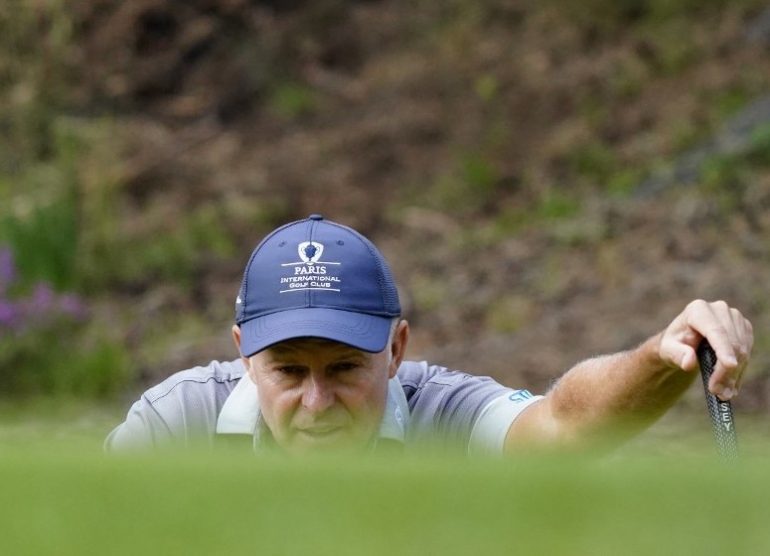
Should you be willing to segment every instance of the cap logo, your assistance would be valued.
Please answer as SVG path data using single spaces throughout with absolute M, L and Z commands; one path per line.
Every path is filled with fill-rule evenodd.
M 298 244 L 298 253 L 302 261 L 307 264 L 311 265 L 319 261 L 324 249 L 323 244 L 316 242 L 306 241 Z
M 281 264 L 282 267 L 291 267 L 288 275 L 283 275 L 280 279 L 280 293 L 285 293 L 312 290 L 320 290 L 330 292 L 340 292 L 341 280 L 338 268 L 341 262 L 325 261 L 320 260 L 324 250 L 324 245 L 318 242 L 305 241 L 297 244 L 297 250 L 300 260 Z

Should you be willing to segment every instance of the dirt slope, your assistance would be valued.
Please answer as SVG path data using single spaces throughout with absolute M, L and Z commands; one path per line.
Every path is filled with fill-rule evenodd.
M 714 134 L 735 111 L 768 92 L 770 56 L 759 21 L 761 3 L 709 3 L 696 9 L 686 3 L 663 14 L 649 2 L 630 2 L 624 11 L 598 0 L 591 15 L 566 3 L 485 2 L 323 1 L 313 2 L 94 0 L 73 5 L 75 44 L 71 58 L 79 76 L 69 103 L 73 112 L 110 116 L 120 147 L 121 228 L 142 236 L 160 233 L 185 214 L 206 208 L 234 246 L 228 257 L 201 253 L 190 286 L 156 283 L 151 276 L 114 287 L 113 298 L 138 324 L 127 334 L 140 356 L 144 383 L 210 357 L 231 358 L 228 327 L 242 264 L 261 235 L 277 224 L 315 212 L 357 227 L 380 244 L 392 262 L 415 333 L 410 353 L 542 390 L 555 375 L 582 357 L 632 346 L 664 325 L 690 298 L 731 299 L 756 321 L 759 347 L 770 348 L 767 285 L 770 281 L 770 177 L 764 165 L 732 160 L 746 169 L 740 176 L 703 174 L 640 199 L 634 190 L 650 173 Z M 768 393 L 763 370 L 770 369 L 770 357 L 759 350 L 753 386 L 747 389 L 745 407 L 766 407 Z M 165 340 L 156 343 L 152 321 L 164 322 Z

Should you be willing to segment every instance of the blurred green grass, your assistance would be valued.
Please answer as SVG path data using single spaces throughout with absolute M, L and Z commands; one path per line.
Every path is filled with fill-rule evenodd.
M 0 514 L 0 530 L 5 554 L 249 554 L 518 554 L 762 554 L 770 551 L 770 532 L 764 522 L 770 508 L 770 480 L 767 473 L 767 450 L 759 429 L 744 420 L 741 438 L 744 456 L 730 467 L 716 458 L 705 421 L 695 435 L 668 442 L 670 450 L 649 450 L 653 437 L 606 457 L 569 456 L 523 457 L 508 461 L 415 455 L 359 458 L 321 457 L 287 459 L 271 455 L 256 457 L 249 452 L 226 447 L 214 451 L 192 450 L 123 455 L 103 454 L 100 440 L 121 417 L 111 407 L 44 401 L 0 405 L 0 491 L 6 501 Z
M 505 554 L 530 552 L 542 554 L 762 554 L 770 550 L 770 533 L 765 525 L 770 487 L 763 460 L 746 460 L 730 468 L 709 457 L 630 459 L 609 461 L 563 458 L 520 459 L 513 462 L 448 460 L 418 458 L 357 460 L 256 458 L 232 452 L 208 453 L 198 452 L 122 457 L 89 454 L 61 448 L 54 451 L 18 450 L 0 456 L 0 479 L 5 500 L 2 522 L 4 552 L 11 554 L 134 554 L 144 552 L 164 554 L 300 554 Z

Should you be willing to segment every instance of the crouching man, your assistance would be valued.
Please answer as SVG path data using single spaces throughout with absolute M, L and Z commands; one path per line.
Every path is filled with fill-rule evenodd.
M 718 363 L 708 388 L 725 401 L 736 395 L 754 343 L 751 324 L 735 309 L 722 302 L 692 301 L 666 328 L 632 350 L 586 360 L 573 367 L 542 397 L 488 379 L 428 363 L 403 360 L 409 337 L 409 324 L 402 319 L 397 289 L 388 265 L 378 249 L 358 232 L 317 215 L 277 228 L 256 247 L 248 262 L 236 304 L 236 317 L 232 332 L 240 357 L 232 362 L 217 362 L 177 373 L 144 393 L 105 441 L 108 449 L 214 442 L 218 438 L 246 438 L 256 451 L 273 449 L 292 454 L 332 450 L 370 451 L 390 447 L 446 446 L 474 453 L 515 453 L 531 446 L 576 446 L 611 434 L 612 442 L 620 442 L 657 420 L 680 396 L 697 375 L 696 347 L 706 337 L 716 351 Z

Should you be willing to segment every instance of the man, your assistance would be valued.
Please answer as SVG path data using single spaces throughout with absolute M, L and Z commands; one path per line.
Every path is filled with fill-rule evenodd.
M 709 386 L 723 401 L 736 395 L 753 345 L 751 323 L 724 302 L 693 301 L 666 328 L 633 350 L 586 360 L 569 370 L 544 397 L 505 387 L 486 377 L 478 377 L 422 362 L 404 361 L 409 335 L 409 324 L 402 319 L 397 291 L 387 263 L 374 245 L 354 230 L 315 215 L 286 225 L 269 234 L 255 249 L 247 265 L 236 304 L 236 323 L 231 331 L 241 358 L 230 362 L 219 362 L 177 373 L 145 393 L 130 409 L 126 421 L 110 433 L 105 445 L 111 449 L 172 444 L 213 443 L 214 439 L 246 437 L 255 450 L 274 448 L 292 454 L 329 450 L 371 450 L 389 446 L 459 447 L 470 453 L 512 453 L 533 446 L 571 446 L 608 438 L 615 443 L 649 425 L 674 403 L 697 374 L 696 346 L 707 337 L 719 359 Z

